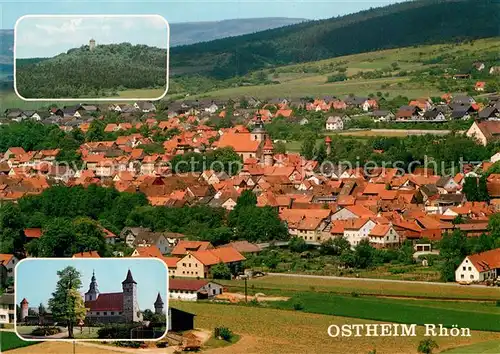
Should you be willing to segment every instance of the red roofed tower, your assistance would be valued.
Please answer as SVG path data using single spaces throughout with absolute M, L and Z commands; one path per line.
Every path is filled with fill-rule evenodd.
M 21 302 L 21 319 L 23 322 L 28 315 L 29 302 L 25 299 L 27 298 L 23 298 L 23 299 Z
M 325 139 L 326 149 L 327 155 L 330 155 L 331 153 L 331 145 L 332 141 L 330 137 L 328 136 L 327 135 Z
M 274 157 L 273 159 L 274 151 L 274 147 L 270 139 L 268 137 L 265 141 L 263 148 L 264 164 L 266 166 L 273 166 L 274 162 Z

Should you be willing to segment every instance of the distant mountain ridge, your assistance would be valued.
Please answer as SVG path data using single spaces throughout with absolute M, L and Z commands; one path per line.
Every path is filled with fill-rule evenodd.
M 500 2 L 487 0 L 414 0 L 366 10 L 353 14 L 325 20 L 312 21 L 251 34 L 172 48 L 171 53 L 171 71 L 180 72 L 179 68 L 199 68 L 198 73 L 220 79 L 224 79 L 244 75 L 248 72 L 268 67 L 313 61 L 346 55 L 400 47 L 424 44 L 431 44 L 499 36 L 500 32 Z
M 171 35 L 170 36 L 170 46 L 186 45 L 206 41 L 210 41 L 231 36 L 236 36 L 289 25 L 307 21 L 307 19 L 274 17 L 272 18 L 262 18 L 234 19 L 218 21 L 197 22 L 175 23 L 170 24 Z M 14 30 L 8 29 L 2 29 L 0 32 L 0 85 L 4 86 L 6 85 L 11 86 L 13 71 L 13 60 Z
M 171 33 L 170 44 L 171 47 L 183 45 L 188 45 L 196 43 L 237 36 L 290 25 L 308 21 L 307 19 L 293 18 L 286 18 L 274 17 L 272 18 L 260 18 L 234 19 L 218 21 L 198 22 L 174 23 L 170 24 Z

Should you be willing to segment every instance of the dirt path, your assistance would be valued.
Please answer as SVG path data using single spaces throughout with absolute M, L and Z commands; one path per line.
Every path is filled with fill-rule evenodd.
M 256 296 L 250 295 L 247 296 L 248 301 L 256 300 L 260 302 L 267 301 L 286 301 L 290 298 L 289 297 L 277 296 L 265 296 L 267 295 L 260 293 L 258 293 L 254 295 Z M 226 300 L 230 300 L 232 299 L 236 301 L 244 301 L 245 299 L 245 295 L 241 293 L 231 293 L 227 292 L 219 296 L 218 294 L 215 299 Z
M 237 343 L 231 345 L 223 348 L 216 348 L 202 351 L 204 352 L 202 353 L 217 354 L 257 354 L 262 347 L 258 340 L 260 338 L 246 335 L 242 335 Z

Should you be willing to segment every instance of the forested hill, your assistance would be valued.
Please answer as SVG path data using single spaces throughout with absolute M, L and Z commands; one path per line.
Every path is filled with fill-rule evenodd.
M 32 59 L 17 59 L 17 89 L 24 98 L 43 98 L 116 96 L 117 91 L 127 89 L 161 88 L 166 86 L 166 50 L 142 45 L 132 45 L 128 43 L 104 45 L 97 46 L 92 52 L 87 45 L 71 50 L 52 58 L 43 60 L 38 58 Z
M 183 68 L 196 67 L 206 74 L 221 79 L 245 74 L 250 71 L 273 65 L 280 65 L 310 61 L 363 52 L 414 45 L 445 42 L 449 41 L 499 36 L 500 2 L 487 0 L 418 0 L 372 9 L 341 17 L 324 20 L 307 22 L 247 35 L 191 45 L 171 48 L 171 65 L 174 72 L 181 73 Z

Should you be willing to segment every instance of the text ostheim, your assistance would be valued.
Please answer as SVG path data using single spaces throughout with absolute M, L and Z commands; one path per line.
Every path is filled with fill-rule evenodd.
M 372 337 L 385 336 L 389 337 L 408 336 L 412 337 L 417 336 L 417 324 L 407 324 L 383 323 L 381 324 L 345 324 L 340 326 L 336 325 L 330 325 L 327 330 L 329 337 Z M 423 326 L 425 330 L 424 336 L 449 337 L 470 337 L 471 335 L 470 329 L 465 327 L 459 328 L 458 325 L 453 325 L 449 328 L 444 326 L 443 324 L 424 324 Z

